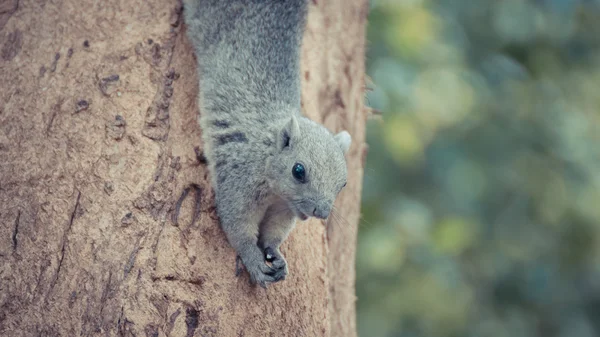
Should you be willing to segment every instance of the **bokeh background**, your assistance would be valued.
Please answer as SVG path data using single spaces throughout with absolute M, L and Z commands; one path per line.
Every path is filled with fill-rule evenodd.
M 382 121 L 370 120 L 368 127 L 369 150 L 365 177 L 357 262 L 358 329 L 361 337 L 395 336 L 408 337 L 530 337 L 600 337 L 600 0 L 372 0 L 368 33 L 368 74 L 371 79 L 368 104 L 381 112 Z

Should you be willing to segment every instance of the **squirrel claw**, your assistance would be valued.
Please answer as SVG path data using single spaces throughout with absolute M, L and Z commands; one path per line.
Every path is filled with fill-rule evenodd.
M 264 249 L 265 260 L 268 262 L 272 263 L 274 261 L 278 258 L 278 254 L 270 247 L 268 247 Z
M 251 258 L 245 262 L 239 254 L 236 258 L 236 276 L 240 276 L 244 268 L 249 272 L 249 278 L 250 284 L 259 286 L 266 289 L 269 284 L 279 281 L 281 278 L 279 270 L 275 269 L 270 266 L 262 259 L 260 255 L 255 259 Z
M 285 280 L 287 273 L 288 275 L 287 264 L 281 252 L 277 249 L 275 249 L 268 247 L 264 249 L 265 260 L 270 263 L 271 263 L 271 267 L 272 271 L 269 271 L 268 275 L 272 276 L 275 280 L 275 282 Z

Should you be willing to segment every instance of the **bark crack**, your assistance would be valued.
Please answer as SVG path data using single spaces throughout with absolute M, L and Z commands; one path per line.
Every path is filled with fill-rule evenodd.
M 127 276 L 133 267 L 135 262 L 136 257 L 141 247 L 140 243 L 143 237 L 144 236 L 140 236 L 137 241 L 135 247 L 131 253 L 130 254 L 127 264 L 125 265 L 124 272 L 124 278 L 127 277 Z
M 177 318 L 180 314 L 181 313 L 181 309 L 179 307 L 175 312 L 170 315 L 169 320 L 165 333 L 167 337 L 170 337 L 171 332 L 174 326 L 175 322 Z
M 48 294 L 50 294 L 57 282 L 62 267 L 63 259 L 64 261 L 65 250 L 67 242 L 67 237 L 71 230 L 77 211 L 79 207 L 80 203 L 81 192 L 78 191 L 76 202 L 72 212 L 70 218 L 67 228 L 64 233 L 62 241 L 60 257 L 57 269 L 49 290 Z
M 194 211 L 192 219 L 190 226 L 192 226 L 195 224 L 199 217 L 201 212 L 202 190 L 200 186 L 196 184 L 192 184 L 192 185 L 195 190 L 195 198 Z
M 16 251 L 18 243 L 17 237 L 18 233 L 20 217 L 21 213 L 19 209 L 17 216 L 16 221 L 15 219 L 14 230 L 12 236 L 13 251 Z
M 49 121 L 46 127 L 46 137 L 50 134 L 54 121 L 57 115 L 60 111 L 63 103 L 65 99 L 63 97 L 59 97 L 58 101 L 57 102 L 52 108 L 51 117 L 50 115 Z
M 111 282 L 112 278 L 112 271 L 109 271 L 108 281 L 107 281 L 106 285 L 103 290 L 100 301 L 100 312 L 99 317 L 102 317 L 103 311 L 105 304 L 106 300 L 107 300 Z
M 117 324 L 117 331 L 118 335 L 123 337 L 133 335 L 130 330 L 129 327 L 134 324 L 133 323 L 132 321 L 128 320 L 124 313 L 124 308 L 123 306 L 121 307 L 121 311 Z
M 198 278 L 192 279 L 188 279 L 180 278 L 176 276 L 172 275 L 168 275 L 164 276 L 158 277 L 153 276 L 152 279 L 153 282 L 158 282 L 162 281 L 169 282 L 176 282 L 187 283 L 198 287 L 202 287 L 204 285 L 205 281 L 204 277 L 200 276 Z
M 187 196 L 190 190 L 190 187 L 186 187 L 177 201 L 175 205 L 175 207 L 174 211 L 172 215 L 172 221 L 175 226 L 178 226 L 178 219 L 180 211 L 181 206 L 183 202 Z
M 199 314 L 197 310 L 194 308 L 190 307 L 186 309 L 186 320 L 185 320 L 187 328 L 187 332 L 186 337 L 193 337 L 194 333 L 198 326 L 199 320 Z
M 166 141 L 168 137 L 170 126 L 170 106 L 173 94 L 173 82 L 179 78 L 179 74 L 171 66 L 180 30 L 182 20 L 183 6 L 180 0 L 178 6 L 173 10 L 170 22 L 172 27 L 170 35 L 162 46 L 158 43 L 154 43 L 150 50 L 143 51 L 140 43 L 136 48 L 136 53 L 141 54 L 144 58 L 157 72 L 161 73 L 162 80 L 158 84 L 158 88 L 151 106 L 147 109 L 144 127 L 142 131 L 142 135 L 156 141 Z
M 201 211 L 201 203 L 202 189 L 199 185 L 195 184 L 191 184 L 190 187 L 186 187 L 177 201 L 175 205 L 174 211 L 172 215 L 172 221 L 175 226 L 179 226 L 178 220 L 182 204 L 192 188 L 194 189 L 195 193 L 195 200 L 193 213 L 192 220 L 189 226 L 193 226 L 198 219 L 200 215 Z

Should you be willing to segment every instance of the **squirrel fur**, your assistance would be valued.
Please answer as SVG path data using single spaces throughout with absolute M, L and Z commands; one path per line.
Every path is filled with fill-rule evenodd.
M 199 102 L 201 112 L 200 121 L 205 154 L 215 194 L 216 208 L 221 227 L 248 273 L 252 282 L 266 288 L 267 284 L 284 280 L 288 272 L 287 263 L 279 248 L 295 225 L 297 218 L 305 220 L 309 217 L 327 219 L 337 195 L 346 184 L 347 176 L 345 154 L 350 146 L 351 138 L 346 130 L 335 135 L 321 125 L 303 116 L 301 110 L 300 49 L 307 16 L 307 0 L 184 0 L 184 15 L 188 35 L 197 56 L 200 85 Z

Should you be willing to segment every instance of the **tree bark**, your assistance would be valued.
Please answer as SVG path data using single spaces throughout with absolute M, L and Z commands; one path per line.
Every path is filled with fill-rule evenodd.
M 354 257 L 364 155 L 364 31 L 368 7 L 367 0 L 312 0 L 303 50 L 303 103 L 305 112 L 334 131 L 347 129 L 354 139 L 348 158 L 350 182 L 335 204 L 343 220 L 326 224 L 316 220 L 299 224 L 281 249 L 289 262 L 290 277 L 266 290 L 249 285 L 247 275 L 234 277 L 235 256 L 218 225 L 207 170 L 201 159 L 201 131 L 196 121 L 198 82 L 192 49 L 186 37 L 180 2 L 173 0 L 94 1 L 90 0 L 4 0 L 0 5 L 0 336 L 355 336 Z

